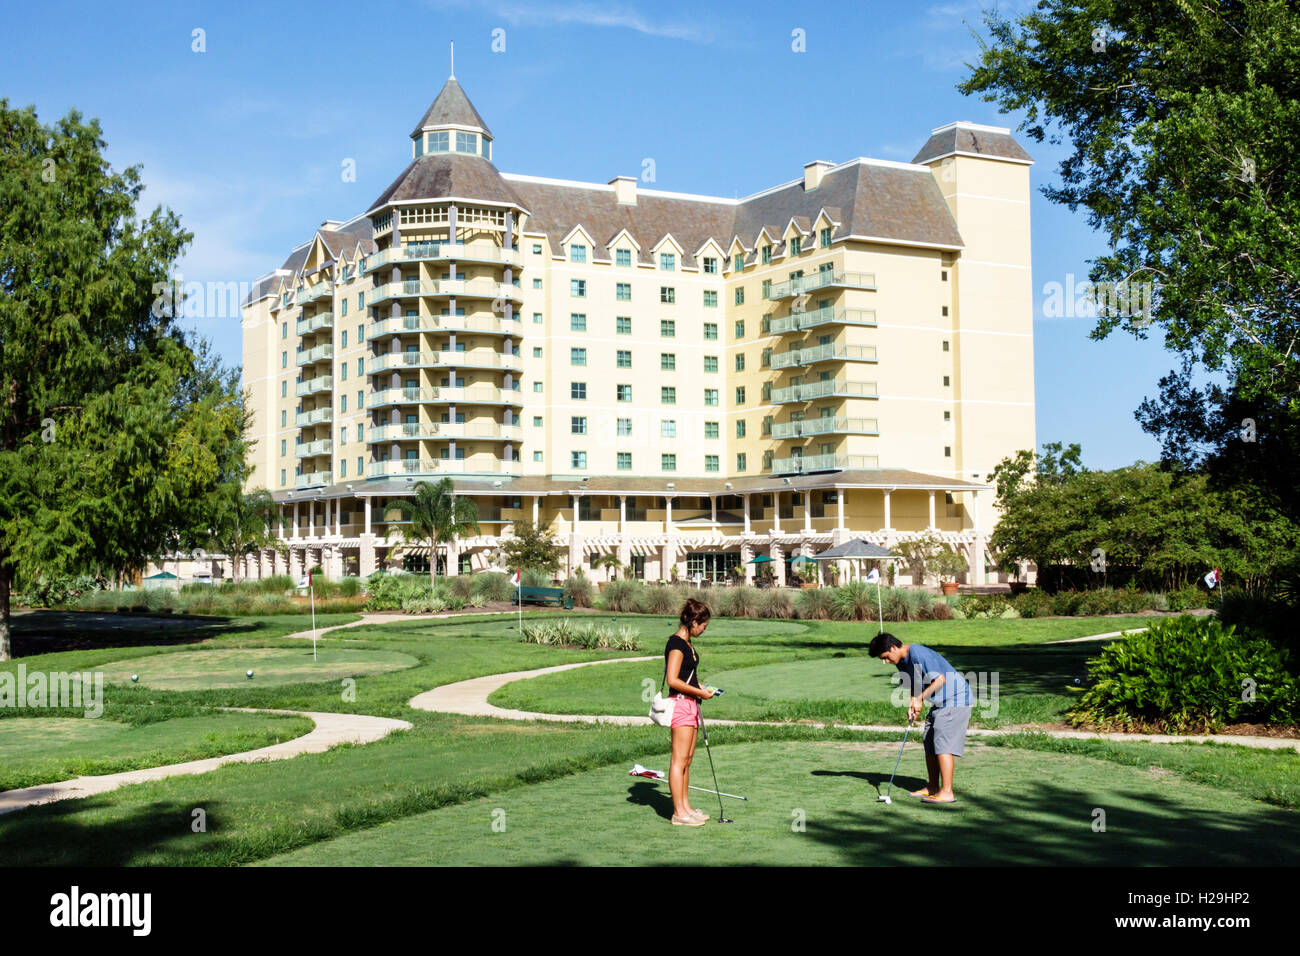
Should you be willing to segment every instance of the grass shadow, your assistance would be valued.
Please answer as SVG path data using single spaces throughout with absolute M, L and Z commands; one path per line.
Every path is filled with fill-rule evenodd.
M 671 795 L 661 787 L 647 781 L 632 783 L 628 789 L 629 796 L 627 802 L 650 807 L 663 819 L 671 820 L 673 813 L 673 804 Z

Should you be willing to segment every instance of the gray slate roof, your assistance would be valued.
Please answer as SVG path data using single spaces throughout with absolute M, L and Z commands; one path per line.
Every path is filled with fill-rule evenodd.
M 440 153 L 424 155 L 413 161 L 368 208 L 374 210 L 390 202 L 428 198 L 451 197 L 470 198 L 527 207 L 488 160 L 467 154 Z
M 939 130 L 930 137 L 912 161 L 914 163 L 922 163 L 956 152 L 971 153 L 1032 162 L 1032 158 L 1009 133 L 998 133 L 987 130 L 957 125 Z
M 449 78 L 410 136 L 415 137 L 425 128 L 446 125 L 454 125 L 479 127 L 492 139 L 492 133 L 459 84 L 454 78 Z

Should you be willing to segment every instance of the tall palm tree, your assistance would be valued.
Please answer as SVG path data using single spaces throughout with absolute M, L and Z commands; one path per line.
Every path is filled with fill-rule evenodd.
M 213 536 L 211 545 L 230 557 L 232 565 L 232 579 L 238 583 L 241 558 L 268 548 L 274 549 L 282 555 L 287 553 L 288 547 L 279 537 L 275 527 L 277 507 L 271 493 L 264 488 L 258 488 L 246 493 L 236 493 L 228 497 L 218 519 L 219 528 Z
M 430 545 L 430 573 L 431 585 L 435 584 L 437 544 L 448 544 L 457 537 L 479 531 L 477 506 L 470 497 L 454 495 L 454 486 L 451 478 L 445 477 L 434 483 L 423 481 L 414 484 L 414 501 L 400 500 L 391 503 L 411 523 L 402 528 L 403 539 Z M 448 575 L 457 573 L 448 565 Z

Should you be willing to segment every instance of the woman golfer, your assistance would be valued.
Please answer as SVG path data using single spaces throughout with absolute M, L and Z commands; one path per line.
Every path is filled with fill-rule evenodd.
M 710 617 L 710 610 L 705 604 L 693 598 L 687 600 L 680 613 L 680 628 L 668 639 L 665 651 L 665 674 L 671 697 L 676 697 L 671 725 L 671 763 L 669 777 L 673 806 L 672 825 L 703 826 L 709 815 L 691 808 L 689 802 L 689 770 L 695 749 L 699 724 L 699 701 L 713 697 L 713 691 L 701 687 L 698 677 L 699 656 L 691 642 L 705 631 Z

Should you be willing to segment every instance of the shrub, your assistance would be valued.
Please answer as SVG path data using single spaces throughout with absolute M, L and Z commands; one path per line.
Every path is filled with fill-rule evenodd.
M 476 576 L 475 581 L 477 592 L 483 596 L 487 602 L 504 603 L 513 601 L 516 594 L 516 589 L 511 580 L 511 576 L 496 572 L 492 572 Z
M 829 589 L 819 588 L 802 591 L 795 600 L 795 608 L 799 618 L 809 620 L 830 620 L 834 613 L 834 593 Z
M 1012 602 L 1000 595 L 992 594 L 990 595 L 962 595 L 958 601 L 958 606 L 967 618 L 998 618 L 1003 616 L 1008 609 L 1012 607 Z
M 1079 613 L 1079 608 L 1084 597 L 1084 593 L 1073 590 L 1059 591 L 1053 596 L 1052 613 L 1057 616 L 1073 616 Z
M 529 568 L 523 571 L 521 575 L 521 582 L 523 586 L 532 587 L 553 587 L 553 579 L 549 573 L 536 569 Z
M 784 588 L 772 588 L 762 592 L 760 610 L 760 616 L 767 618 L 787 619 L 794 617 L 794 600 L 791 592 Z
M 725 589 L 716 600 L 718 607 L 718 613 L 722 616 L 745 618 L 757 617 L 761 603 L 761 591 L 747 584 Z
M 271 615 L 293 613 L 297 611 L 297 607 L 288 598 L 281 594 L 273 594 L 267 593 L 253 599 L 249 614 L 253 616 L 267 616 Z
M 1088 665 L 1090 685 L 1070 715 L 1071 722 L 1110 728 L 1180 732 L 1218 731 L 1228 722 L 1294 722 L 1300 715 L 1300 683 L 1287 669 L 1287 654 L 1256 633 L 1240 633 L 1212 618 L 1186 615 L 1154 622 L 1148 631 L 1129 635 L 1106 646 Z M 1253 699 L 1243 700 L 1245 687 L 1254 688 Z
M 1180 588 L 1167 592 L 1165 596 L 1168 610 L 1177 612 L 1187 610 L 1203 608 L 1207 606 L 1208 593 L 1194 583 L 1190 583 Z
M 623 579 L 609 582 L 603 594 L 607 609 L 616 612 L 635 612 L 640 609 L 644 588 L 639 581 Z
M 338 595 L 344 597 L 358 597 L 361 593 L 361 582 L 359 577 L 355 576 L 345 576 L 338 584 Z
M 592 604 L 593 589 L 590 579 L 583 573 L 581 569 L 577 569 L 566 581 L 564 587 L 564 596 L 567 602 L 571 599 L 574 607 L 590 608 Z
M 445 585 L 448 595 L 467 603 L 475 592 L 475 580 L 473 575 L 457 575 L 445 579 Z
M 1278 598 L 1250 594 L 1242 590 L 1233 588 L 1222 592 L 1219 616 L 1220 622 L 1261 632 L 1272 637 L 1276 644 L 1296 650 L 1297 636 L 1294 620 L 1295 607 Z
M 835 590 L 832 600 L 836 618 L 840 620 L 868 620 L 875 616 L 877 597 L 874 587 L 863 581 L 850 581 Z
M 947 602 L 941 601 L 936 601 L 931 610 L 932 616 L 934 620 L 949 620 L 953 619 L 953 612 L 951 607 Z
M 669 615 L 677 615 L 680 611 L 683 602 L 679 600 L 676 589 L 670 586 L 662 585 L 654 585 L 646 587 L 643 608 L 646 613 Z
M 1053 597 L 1036 587 L 1010 599 L 1012 604 L 1023 618 L 1030 618 L 1051 616 L 1053 612 Z

